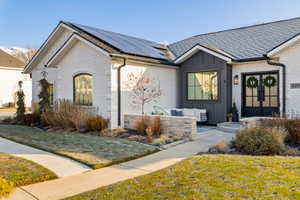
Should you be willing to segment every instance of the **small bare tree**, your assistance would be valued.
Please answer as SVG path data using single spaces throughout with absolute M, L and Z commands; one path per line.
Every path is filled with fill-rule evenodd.
M 162 95 L 162 91 L 160 87 L 160 83 L 157 79 L 148 77 L 143 74 L 144 73 L 140 73 L 137 75 L 133 75 L 135 74 L 131 73 L 128 75 L 128 79 L 125 85 L 126 88 L 130 91 L 131 101 L 132 105 L 135 106 L 139 107 L 140 105 L 142 112 L 143 115 L 144 113 L 144 109 L 145 105 L 153 101 L 154 101 Z

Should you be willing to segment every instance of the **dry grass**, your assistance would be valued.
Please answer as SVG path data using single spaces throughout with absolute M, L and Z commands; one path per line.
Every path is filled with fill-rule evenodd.
M 9 195 L 13 192 L 14 188 L 14 184 L 0 177 L 0 199 L 2 199 L 4 197 L 9 197 Z
M 16 108 L 12 107 L 13 108 L 0 108 L 0 114 L 1 112 L 10 113 L 15 113 L 16 112 Z
M 8 197 L 12 192 L 15 187 L 27 185 L 35 183 L 49 180 L 57 178 L 57 177 L 54 173 L 47 169 L 31 161 L 27 160 L 17 157 L 2 153 L 0 153 L 0 199 L 3 197 Z
M 53 132 L 46 132 L 37 128 L 22 126 L 4 125 L 0 125 L 0 136 L 17 142 L 35 147 L 44 150 L 69 157 L 86 164 L 94 168 L 99 168 L 143 156 L 157 151 L 157 148 L 152 146 L 139 143 L 118 138 L 87 135 L 75 133 Z
M 14 184 L 14 186 L 22 186 L 31 184 L 57 178 L 57 177 L 54 173 L 38 164 L 34 163 L 34 162 L 17 157 L 2 153 L 0 153 L 0 173 L 1 177 Z
M 227 199 L 288 199 L 293 200 L 300 199 L 300 158 L 292 157 L 269 157 L 226 155 L 203 155 L 199 156 L 195 156 L 166 169 L 147 175 L 128 180 L 104 187 L 69 198 L 67 200 L 146 200 L 150 199 L 161 200 L 177 200 L 186 199 L 195 200 L 210 199 L 212 200 Z

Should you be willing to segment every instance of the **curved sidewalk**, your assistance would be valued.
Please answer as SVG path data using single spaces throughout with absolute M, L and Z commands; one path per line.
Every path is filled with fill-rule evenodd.
M 14 142 L 0 137 L 0 152 L 1 152 L 21 157 L 39 164 L 55 173 L 58 177 L 64 177 L 82 173 L 91 170 L 89 167 L 68 158 L 47 152 Z
M 143 175 L 165 168 L 196 154 L 199 152 L 207 152 L 209 147 L 223 140 L 230 141 L 234 136 L 234 134 L 226 133 L 216 130 L 211 130 L 202 135 L 195 141 L 188 142 L 141 158 L 120 164 L 92 171 L 85 173 L 67 177 L 50 181 L 35 184 L 19 188 L 9 200 L 57 200 L 72 196 L 104 186 L 128 179 Z

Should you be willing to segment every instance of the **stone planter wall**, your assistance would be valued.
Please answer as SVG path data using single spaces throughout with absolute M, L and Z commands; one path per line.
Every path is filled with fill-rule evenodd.
M 161 128 L 162 134 L 168 134 L 180 136 L 191 136 L 189 135 L 194 134 L 198 131 L 197 130 L 196 118 L 188 117 L 165 116 L 164 116 L 156 115 L 146 115 L 149 116 L 151 121 L 155 117 L 160 117 L 161 121 Z M 142 115 L 125 114 L 124 117 L 124 128 L 128 129 L 132 129 L 135 130 L 136 123 L 141 119 Z

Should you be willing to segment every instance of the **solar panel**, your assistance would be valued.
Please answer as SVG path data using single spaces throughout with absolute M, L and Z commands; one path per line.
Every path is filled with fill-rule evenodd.
M 160 49 L 167 49 L 164 46 L 154 42 L 122 34 L 104 30 L 88 26 L 73 23 L 73 25 L 87 32 L 117 48 L 126 53 L 138 55 L 155 58 L 162 59 L 168 59 L 163 53 Z

